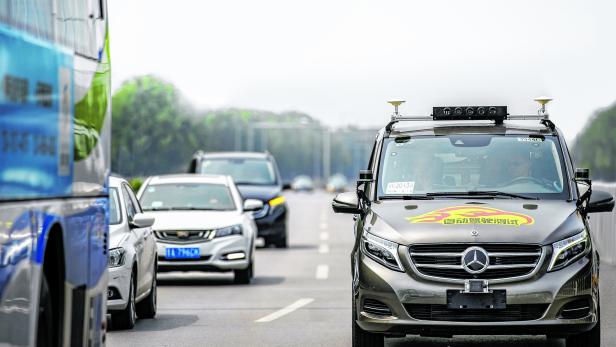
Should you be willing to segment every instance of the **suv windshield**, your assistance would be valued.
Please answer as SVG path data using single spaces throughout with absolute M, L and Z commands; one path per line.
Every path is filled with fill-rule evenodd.
M 144 211 L 153 210 L 235 210 L 235 205 L 229 189 L 227 186 L 219 184 L 191 183 L 169 183 L 165 184 L 148 185 L 140 198 L 140 202 Z
M 204 174 L 219 174 L 232 176 L 236 184 L 255 185 L 277 185 L 274 168 L 271 162 L 265 159 L 241 158 L 217 158 L 215 159 L 204 159 L 201 164 L 201 168 L 200 172 Z
M 557 199 L 568 199 L 568 188 L 564 178 L 566 174 L 558 141 L 555 136 L 495 135 L 475 135 L 424 136 L 412 137 L 401 137 L 385 139 L 381 160 L 377 188 L 379 197 L 412 196 L 450 196 L 455 197 L 467 195 L 489 195 L 487 196 Z

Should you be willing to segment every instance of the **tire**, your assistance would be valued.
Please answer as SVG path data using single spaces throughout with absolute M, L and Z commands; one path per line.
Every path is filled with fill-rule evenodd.
M 566 339 L 566 347 L 601 347 L 601 341 L 600 312 L 599 314 L 599 318 L 595 326 L 590 330 L 586 332 L 576 335 L 571 336 Z
M 368 332 L 364 330 L 356 323 L 357 317 L 356 302 L 355 298 L 352 298 L 352 347 L 384 347 L 384 335 L 382 334 Z
M 150 319 L 156 317 L 157 307 L 157 292 L 156 271 L 154 271 L 154 275 L 151 286 L 150 294 L 140 302 L 136 304 L 136 313 L 138 318 L 143 319 Z
M 55 320 L 48 282 L 44 275 L 42 278 L 39 296 L 38 328 L 37 329 L 37 340 L 36 347 L 52 347 L 57 346 L 57 343 L 53 343 L 54 339 L 53 324 L 54 318 Z
M 249 265 L 246 269 L 240 270 L 234 270 L 234 283 L 237 284 L 249 284 L 253 276 L 253 264 L 251 261 Z
M 127 305 L 125 309 L 116 313 L 112 313 L 112 325 L 114 329 L 118 329 L 123 330 L 135 328 L 134 327 L 137 319 L 135 303 L 135 290 L 136 292 L 134 273 L 130 280 L 129 295 Z
M 275 239 L 276 240 L 272 243 L 274 244 L 276 248 L 284 248 L 282 249 L 288 248 L 287 236 L 286 233 L 281 236 Z

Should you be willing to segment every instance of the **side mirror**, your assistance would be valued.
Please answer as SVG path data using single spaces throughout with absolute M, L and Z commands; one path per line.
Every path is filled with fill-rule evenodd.
M 139 213 L 135 215 L 131 221 L 129 221 L 129 226 L 132 228 L 144 228 L 151 227 L 154 223 L 155 222 L 155 218 L 154 217 L 150 217 L 142 213 Z
M 611 193 L 603 191 L 597 190 L 593 190 L 590 196 L 590 198 L 586 208 L 586 212 L 589 213 L 606 212 L 610 212 L 614 209 L 615 202 L 614 198 Z
M 356 192 L 346 192 L 338 194 L 333 200 L 332 206 L 334 213 L 343 213 L 356 214 L 360 213 L 358 197 Z
M 262 201 L 261 200 L 253 199 L 248 199 L 244 201 L 243 208 L 244 211 L 256 211 L 262 209 L 264 205 Z

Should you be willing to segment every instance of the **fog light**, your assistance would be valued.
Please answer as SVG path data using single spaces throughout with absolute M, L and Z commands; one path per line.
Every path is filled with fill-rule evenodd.
M 245 253 L 243 252 L 238 252 L 234 253 L 230 253 L 223 257 L 227 260 L 235 260 L 244 259 L 245 257 Z

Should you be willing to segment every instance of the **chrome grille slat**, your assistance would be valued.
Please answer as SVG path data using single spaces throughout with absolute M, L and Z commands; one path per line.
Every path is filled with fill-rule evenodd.
M 545 258 L 545 253 L 541 246 L 524 244 L 423 244 L 409 246 L 409 253 L 413 271 L 424 278 L 438 281 L 453 282 L 463 282 L 468 279 L 488 279 L 494 282 L 504 282 L 525 279 L 535 274 Z M 462 264 L 462 258 L 465 250 L 471 247 L 480 247 L 486 250 L 489 260 L 489 265 L 483 273 L 471 274 L 467 272 Z
M 155 230 L 154 233 L 157 239 L 165 242 L 174 243 L 191 243 L 207 241 L 215 230 Z

